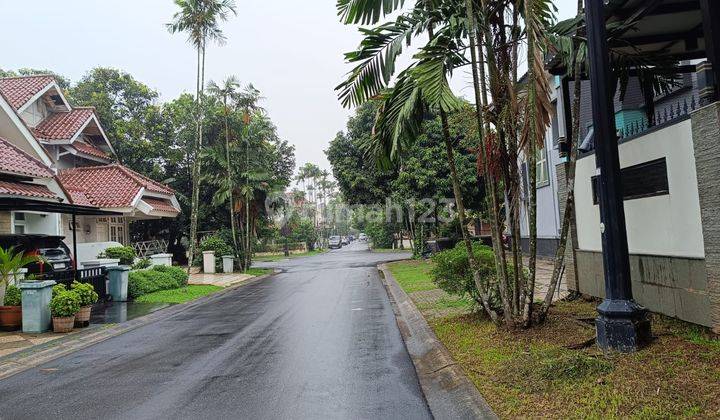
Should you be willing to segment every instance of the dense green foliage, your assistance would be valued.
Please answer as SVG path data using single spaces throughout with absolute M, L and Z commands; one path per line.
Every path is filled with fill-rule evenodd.
M 86 283 L 82 283 L 75 281 L 71 285 L 71 290 L 75 292 L 78 296 L 80 300 L 80 306 L 86 306 L 91 305 L 97 302 L 99 297 L 97 293 L 96 293 L 92 284 Z
M 132 265 L 136 257 L 135 251 L 132 247 L 128 246 L 119 246 L 117 247 L 111 247 L 106 249 L 105 251 L 98 255 L 98 258 L 120 259 L 119 265 Z
M 365 225 L 365 229 L 364 233 L 368 236 L 373 248 L 392 248 L 394 241 L 393 235 L 394 231 L 393 229 L 394 225 L 385 221 L 369 220 Z
M 79 295 L 74 291 L 67 290 L 58 292 L 55 296 L 52 297 L 49 305 L 51 313 L 53 317 L 68 317 L 73 316 L 81 309 L 81 301 Z
M 178 267 L 156 266 L 150 269 L 131 271 L 129 275 L 128 288 L 128 295 L 134 299 L 143 295 L 161 290 L 166 290 L 179 288 L 187 285 L 188 275 L 184 270 Z
M 432 258 L 433 264 L 430 274 L 435 284 L 441 289 L 450 294 L 462 296 L 468 294 L 477 304 L 481 302 L 479 294 L 475 285 L 466 247 L 464 243 L 460 242 L 452 249 L 435 254 Z M 476 242 L 472 246 L 479 265 L 478 269 L 483 282 L 488 283 L 496 274 L 495 260 L 492 248 Z M 490 305 L 500 305 L 498 291 L 491 288 Z M 508 270 L 512 271 L 509 265 Z
M 5 292 L 4 303 L 5 306 L 21 306 L 22 299 L 22 295 L 21 290 L 17 286 L 13 285 L 8 285 Z

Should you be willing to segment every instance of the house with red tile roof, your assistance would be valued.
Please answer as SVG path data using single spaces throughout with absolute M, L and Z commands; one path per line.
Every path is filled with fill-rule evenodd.
M 66 236 L 66 241 L 70 246 L 73 228 L 79 245 L 86 244 L 91 248 L 98 248 L 92 244 L 129 243 L 129 223 L 138 220 L 176 217 L 180 211 L 180 206 L 171 188 L 116 163 L 115 152 L 101 125 L 95 110 L 90 107 L 74 107 L 70 105 L 53 76 L 39 75 L 19 77 L 0 78 L 0 174 L 0 197 L 16 196 L 41 200 L 52 200 L 77 205 L 94 207 L 122 214 L 114 217 L 80 216 L 73 227 L 69 217 L 56 214 L 40 214 L 43 223 L 34 223 L 35 216 L 26 212 L 0 212 L 0 233 L 42 233 Z M 97 253 L 93 250 L 88 258 L 94 259 Z M 82 262 L 82 253 L 78 250 L 78 259 Z

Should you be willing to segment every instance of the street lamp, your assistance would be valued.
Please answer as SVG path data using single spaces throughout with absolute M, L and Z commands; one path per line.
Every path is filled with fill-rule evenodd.
M 610 72 L 603 0 L 586 0 L 586 17 L 592 99 L 593 120 L 595 136 L 595 154 L 599 175 L 598 183 L 605 287 L 605 300 L 597 307 L 598 315 L 596 319 L 597 343 L 602 349 L 624 352 L 636 351 L 650 342 L 650 322 L 648 318 L 647 310 L 633 300 L 621 177 L 614 117 L 614 83 L 610 83 Z

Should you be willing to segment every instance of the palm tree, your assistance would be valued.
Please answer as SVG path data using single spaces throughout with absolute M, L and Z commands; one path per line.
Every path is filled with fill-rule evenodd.
M 235 213 L 234 209 L 235 203 L 233 191 L 234 187 L 230 145 L 231 141 L 230 136 L 229 120 L 231 108 L 238 94 L 240 84 L 235 76 L 230 76 L 219 85 L 212 81 L 209 83 L 208 88 L 209 93 L 221 100 L 223 104 L 224 114 L 225 147 L 226 157 L 225 165 L 227 173 L 227 188 L 229 207 L 232 239 L 236 258 L 239 258 L 239 249 L 237 241 L 237 231 Z
M 175 4 L 181 9 L 173 15 L 173 21 L 165 25 L 172 34 L 182 32 L 187 34 L 189 43 L 194 47 L 197 53 L 196 94 L 196 115 L 197 131 L 193 154 L 194 156 L 192 168 L 192 184 L 190 236 L 188 273 L 193 260 L 197 235 L 199 197 L 200 179 L 200 151 L 202 147 L 203 125 L 202 98 L 204 90 L 204 83 L 206 48 L 208 41 L 213 41 L 220 45 L 224 44 L 226 38 L 219 26 L 220 21 L 226 21 L 231 13 L 236 14 L 234 0 L 175 0 Z

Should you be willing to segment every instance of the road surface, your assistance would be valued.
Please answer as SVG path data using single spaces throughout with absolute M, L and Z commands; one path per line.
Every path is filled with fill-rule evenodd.
M 392 309 L 375 267 L 379 261 L 398 258 L 394 255 L 370 253 L 361 242 L 321 255 L 271 263 L 285 272 L 259 282 L 236 289 L 207 304 L 200 305 L 4 380 L 0 381 L 0 419 L 53 418 L 83 419 L 114 418 L 292 419 L 391 418 L 423 419 L 431 417 L 395 321 Z

